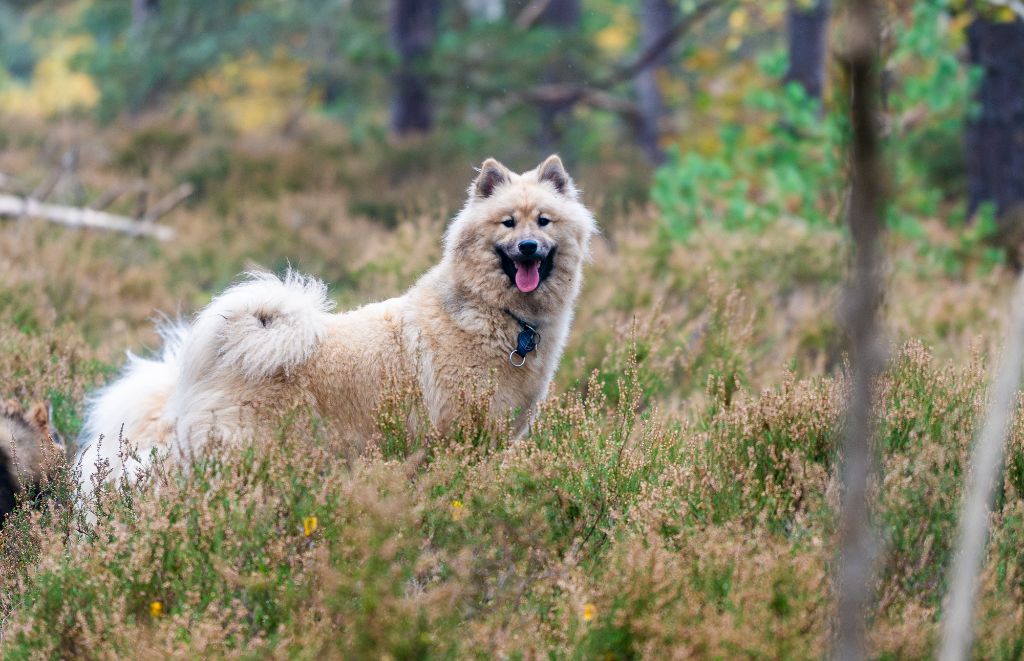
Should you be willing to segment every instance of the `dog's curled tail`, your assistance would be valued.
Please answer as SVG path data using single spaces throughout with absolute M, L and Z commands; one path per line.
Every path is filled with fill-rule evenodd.
M 326 315 L 335 307 L 328 298 L 326 285 L 319 280 L 289 270 L 282 279 L 268 272 L 249 272 L 246 280 L 229 288 L 201 311 L 192 325 L 182 358 L 181 385 L 186 388 L 198 386 L 219 375 L 236 375 L 253 384 L 281 375 L 286 376 L 309 359 L 327 332 Z

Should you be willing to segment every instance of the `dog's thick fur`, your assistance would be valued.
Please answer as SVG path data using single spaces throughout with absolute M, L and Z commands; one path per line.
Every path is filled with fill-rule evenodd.
M 4 402 L 0 400 L 0 527 L 6 515 L 17 505 L 19 493 L 31 489 L 39 484 L 61 451 L 54 441 L 46 405 L 41 402 L 35 404 L 26 412 L 14 400 Z
M 502 420 L 515 413 L 515 434 L 523 430 L 534 407 L 545 395 L 566 341 L 595 222 L 557 156 L 552 156 L 535 169 L 518 175 L 488 158 L 469 190 L 468 201 L 445 232 L 443 259 L 402 296 L 334 315 L 323 283 L 291 272 L 282 279 L 259 272 L 221 294 L 189 324 L 164 329 L 164 351 L 155 361 L 131 356 L 123 376 L 93 399 L 82 438 L 83 483 L 88 487 L 97 460 L 108 461 L 114 475 L 133 468 L 120 464 L 118 438 L 123 436 L 146 458 L 151 450 L 192 452 L 212 435 L 228 439 L 252 432 L 253 414 L 308 406 L 357 448 L 377 433 L 377 414 L 385 388 L 399 374 L 415 378 L 432 426 L 443 433 L 458 419 L 466 394 L 489 392 L 489 416 Z M 520 320 L 536 327 L 541 340 L 518 369 L 509 363 L 521 329 Z

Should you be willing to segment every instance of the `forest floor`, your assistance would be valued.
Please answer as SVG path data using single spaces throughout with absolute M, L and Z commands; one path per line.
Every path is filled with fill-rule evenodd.
M 583 164 L 578 177 L 601 225 L 568 349 L 539 422 L 525 441 L 511 445 L 498 429 L 468 424 L 450 437 L 422 439 L 393 428 L 362 457 L 344 462 L 334 441 L 301 417 L 283 421 L 277 436 L 210 451 L 185 472 L 159 466 L 133 488 L 106 491 L 88 518 L 71 506 L 74 467 L 63 467 L 39 502 L 16 512 L 0 534 L 0 654 L 6 657 L 264 656 L 417 658 L 480 655 L 599 658 L 732 657 L 821 658 L 828 648 L 834 597 L 830 576 L 836 559 L 837 448 L 846 380 L 838 318 L 848 245 L 842 229 L 782 217 L 765 231 L 725 230 L 709 221 L 684 242 L 667 241 L 654 210 L 636 202 L 634 177 L 610 155 L 606 164 Z M 69 230 L 35 220 L 0 220 L 0 397 L 52 401 L 58 431 L 71 440 L 80 429 L 85 396 L 114 376 L 127 351 L 155 350 L 154 316 L 191 314 L 248 267 L 296 268 L 324 279 L 341 308 L 398 294 L 438 258 L 444 223 L 460 205 L 475 162 L 437 165 L 411 147 L 403 160 L 371 159 L 328 125 L 306 124 L 284 137 L 235 138 L 203 136 L 192 127 L 145 121 L 115 130 L 9 123 L 1 129 L 0 170 L 32 185 L 44 180 L 69 144 L 78 144 L 79 178 L 59 181 L 55 198 L 87 200 L 116 184 L 142 177 L 160 191 L 187 180 L 197 186 L 196 198 L 164 219 L 178 234 L 167 244 L 108 233 Z M 938 217 L 924 224 L 930 242 L 895 236 L 888 241 L 884 319 L 889 361 L 879 389 L 876 481 L 871 494 L 881 551 L 869 634 L 874 657 L 925 658 L 934 653 L 965 463 L 1007 312 L 1013 273 L 958 252 L 956 235 Z M 1024 644 L 1024 426 L 1013 427 L 979 606 L 978 658 L 1020 658 Z

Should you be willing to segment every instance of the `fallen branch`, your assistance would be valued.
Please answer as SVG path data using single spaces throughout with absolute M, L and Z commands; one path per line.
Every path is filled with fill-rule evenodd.
M 72 227 L 85 227 L 120 232 L 135 236 L 151 236 L 159 240 L 168 240 L 174 237 L 174 232 L 171 228 L 148 221 L 139 222 L 127 217 L 91 209 L 43 203 L 30 197 L 21 197 L 9 195 L 0 195 L 0 216 L 17 217 L 33 217 Z
M 1013 297 L 1010 326 L 1003 353 L 991 388 L 989 409 L 973 450 L 959 523 L 959 539 L 950 578 L 950 587 L 942 629 L 942 642 L 938 658 L 944 661 L 959 661 L 969 658 L 974 637 L 973 620 L 978 589 L 978 577 L 983 565 L 990 513 L 1001 471 L 1007 433 L 1013 417 L 1024 358 L 1024 274 L 1018 281 Z

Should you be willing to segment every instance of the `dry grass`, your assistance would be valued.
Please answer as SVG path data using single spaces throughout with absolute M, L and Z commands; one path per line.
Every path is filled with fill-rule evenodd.
M 478 655 L 581 657 L 820 657 L 829 648 L 837 504 L 836 457 L 846 379 L 836 324 L 837 289 L 846 265 L 843 233 L 786 219 L 761 234 L 700 229 L 687 244 L 669 244 L 658 234 L 650 211 L 634 209 L 605 216 L 568 353 L 540 422 L 524 442 L 510 445 L 502 429 L 471 421 L 446 439 L 409 433 L 394 410 L 381 412 L 385 432 L 364 456 L 350 459 L 301 411 L 245 445 L 213 448 L 188 471 L 160 465 L 134 488 L 106 492 L 88 517 L 72 507 L 74 466 L 60 468 L 37 502 L 16 511 L 0 533 L 0 651 L 11 658 L 150 656 L 444 657 Z M 125 350 L 155 345 L 150 320 L 158 312 L 190 314 L 251 263 L 278 269 L 290 262 L 327 280 L 342 306 L 397 294 L 437 258 L 444 220 L 457 205 L 470 163 L 393 181 L 385 158 L 370 160 L 327 128 L 308 124 L 294 137 L 239 141 L 153 122 L 94 135 L 72 125 L 58 132 L 23 125 L 5 128 L 0 170 L 32 181 L 67 143 L 83 141 L 81 183 L 90 195 L 127 176 L 144 176 L 159 187 L 191 177 L 204 197 L 171 217 L 181 239 L 168 246 L 11 220 L 0 223 L 0 370 L 6 398 L 53 400 L 57 425 L 68 438 L 77 433 L 85 394 L 112 376 Z M 891 241 L 885 320 L 894 351 L 880 390 L 878 480 L 871 493 L 885 548 L 869 627 L 874 656 L 922 658 L 934 649 L 963 470 L 1013 275 L 999 267 L 986 272 L 967 255 L 957 277 L 898 236 Z M 1024 422 L 1013 433 L 983 583 L 978 656 L 1018 659 L 1024 650 Z M 580 175 L 588 197 L 615 198 L 618 179 L 595 168 Z M 395 407 L 410 405 L 397 385 Z

